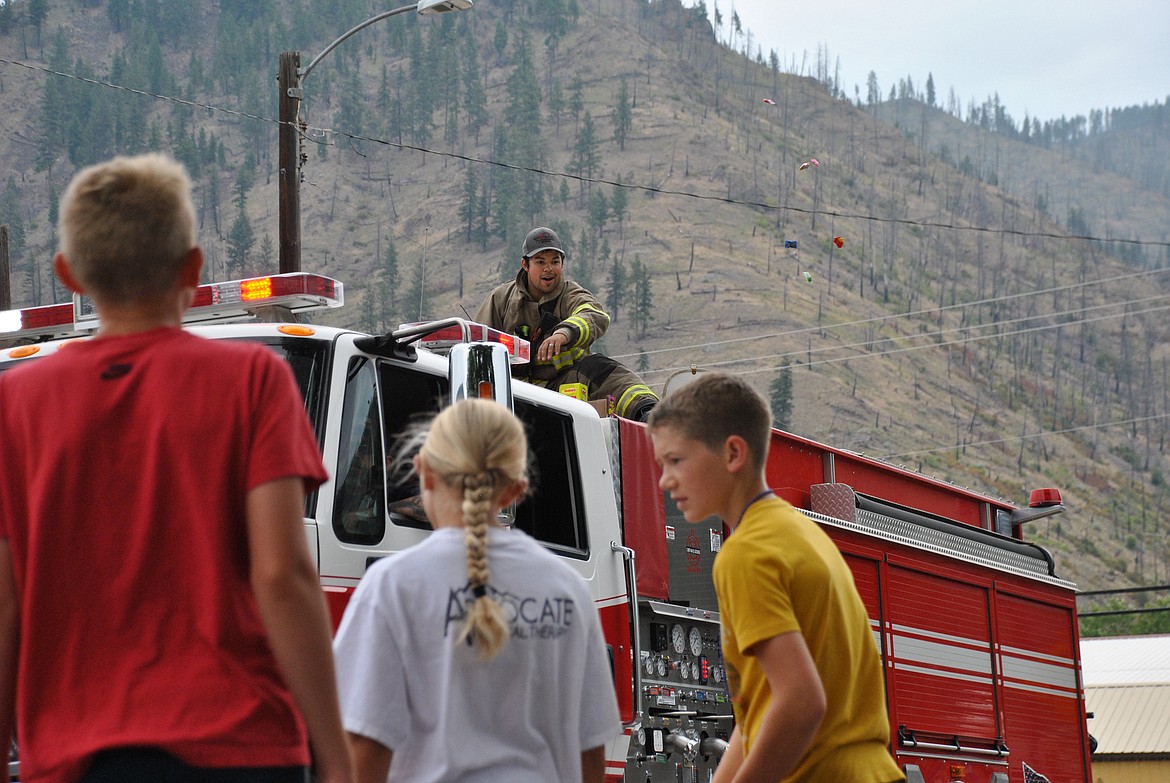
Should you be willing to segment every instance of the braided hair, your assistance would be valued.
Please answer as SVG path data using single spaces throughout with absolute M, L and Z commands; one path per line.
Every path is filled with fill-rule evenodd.
M 527 441 L 521 423 L 507 408 L 494 401 L 467 399 L 457 402 L 443 411 L 433 420 L 419 453 L 420 459 L 448 485 L 463 488 L 462 517 L 464 526 L 469 584 L 475 598 L 458 641 L 471 640 L 479 646 L 481 659 L 492 659 L 502 648 L 509 635 L 502 607 L 489 592 L 488 531 L 500 492 L 527 477 Z

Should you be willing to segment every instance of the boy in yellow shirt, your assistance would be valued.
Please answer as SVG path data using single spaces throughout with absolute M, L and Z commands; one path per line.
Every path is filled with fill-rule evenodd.
M 655 454 L 663 472 L 660 482 L 690 523 L 718 515 L 733 531 L 715 561 L 714 577 L 721 615 L 723 655 L 737 724 L 714 779 L 715 783 L 798 781 L 805 783 L 891 783 L 905 778 L 888 751 L 889 732 L 880 659 L 864 608 L 845 560 L 820 527 L 766 488 L 765 467 L 771 431 L 771 415 L 765 400 L 738 377 L 710 372 L 668 396 L 653 410 L 648 423 Z

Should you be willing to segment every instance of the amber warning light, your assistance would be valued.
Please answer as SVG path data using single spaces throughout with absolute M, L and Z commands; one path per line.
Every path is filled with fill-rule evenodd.
M 185 324 L 232 320 L 250 317 L 263 307 L 284 308 L 294 313 L 342 306 L 344 302 L 343 287 L 339 281 L 319 275 L 307 273 L 285 274 L 201 285 L 196 290 L 192 305 L 184 317 Z M 99 327 L 97 314 L 89 297 L 76 296 L 73 303 L 62 303 L 0 312 L 0 338 L 45 338 L 69 336 Z

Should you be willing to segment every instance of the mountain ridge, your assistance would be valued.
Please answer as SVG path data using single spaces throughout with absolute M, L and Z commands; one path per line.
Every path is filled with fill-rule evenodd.
M 1170 555 L 1158 518 L 1164 509 L 1165 326 L 1140 300 L 1164 295 L 1165 238 L 1170 214 L 1156 177 L 1139 187 L 1117 173 L 1102 175 L 1063 147 L 1056 152 L 991 134 L 915 101 L 862 107 L 832 96 L 818 80 L 775 71 L 718 45 L 694 12 L 673 1 L 527 4 L 519 1 L 484 3 L 444 21 L 413 18 L 345 42 L 307 80 L 305 112 L 311 128 L 302 198 L 305 268 L 343 278 L 352 301 L 329 321 L 358 327 L 378 294 L 381 260 L 393 239 L 402 273 L 386 318 L 421 315 L 403 302 L 421 269 L 423 316 L 475 310 L 482 296 L 517 265 L 516 254 L 498 234 L 469 244 L 461 215 L 468 170 L 495 199 L 503 185 L 499 138 L 508 121 L 518 35 L 528 32 L 540 100 L 542 155 L 512 165 L 546 190 L 544 209 L 520 217 L 513 233 L 544 222 L 570 234 L 569 274 L 590 282 L 617 316 L 603 348 L 637 367 L 656 388 L 673 371 L 695 364 L 746 373 L 763 393 L 786 361 L 794 383 L 792 431 L 834 446 L 906 461 L 911 468 L 1025 504 L 1029 488 L 1056 483 L 1065 490 L 1069 513 L 1040 523 L 1028 534 L 1055 552 L 1060 572 L 1093 589 L 1166 581 Z M 295 37 L 292 28 L 316 3 L 293 3 L 287 40 L 263 21 L 265 5 L 237 25 L 257 41 L 261 65 L 238 97 L 223 90 L 200 97 L 191 70 L 213 71 L 222 29 L 230 3 L 194 3 L 201 27 L 194 46 L 162 46 L 167 72 L 195 107 L 155 100 L 146 116 L 178 150 L 182 131 L 224 138 L 226 166 L 210 165 L 195 179 L 210 266 L 218 276 L 228 270 L 232 181 L 251 153 L 256 162 L 244 209 L 256 238 L 244 272 L 276 271 L 261 242 L 277 240 L 275 61 L 291 40 L 314 52 L 334 36 Z M 421 144 L 377 124 L 394 93 L 408 93 L 413 58 L 427 57 L 438 26 L 451 25 L 460 56 L 475 47 L 483 68 L 489 125 L 471 135 L 457 98 L 460 131 L 452 142 L 443 139 L 444 103 L 432 109 L 436 134 Z M 4 90 L 26 109 L 0 121 L 5 155 L 28 217 L 29 253 L 44 261 L 52 250 L 49 204 L 76 167 L 64 156 L 37 172 L 38 95 L 52 75 L 3 67 Z M 60 25 L 77 56 L 108 77 L 111 56 L 135 36 L 103 27 L 108 8 L 89 4 L 75 17 L 52 11 L 43 32 L 49 42 Z M 616 258 L 647 267 L 653 293 L 652 321 L 641 331 L 628 301 L 613 308 L 612 275 Z M 592 177 L 571 173 L 585 110 L 596 124 L 601 162 Z M 597 226 L 589 221 L 593 193 L 612 198 L 619 180 L 627 192 L 627 213 Z M 633 121 L 623 146 L 613 138 L 613 118 L 623 77 L 630 91 Z M 581 112 L 561 109 L 559 135 L 550 116 L 554 80 L 566 92 L 581 84 Z M 1074 239 L 1067 220 L 1074 205 L 1097 240 Z M 1138 240 L 1142 258 L 1119 258 L 1115 240 Z M 351 126 L 342 109 L 363 106 L 370 128 Z M 365 15 L 356 3 L 338 3 L 329 16 Z M 1071 162 L 1058 183 L 1046 174 L 1064 155 Z M 34 286 L 14 275 L 18 297 L 31 301 Z M 1080 190 L 1102 191 L 1093 202 L 1074 199 Z M 1129 428 L 1099 427 L 1105 422 L 1133 420 Z M 381 93 L 383 67 L 396 77 Z M 0 48 L 14 58 L 11 32 Z M 42 269 L 40 293 L 53 289 Z M 799 170 L 813 156 L 821 165 Z

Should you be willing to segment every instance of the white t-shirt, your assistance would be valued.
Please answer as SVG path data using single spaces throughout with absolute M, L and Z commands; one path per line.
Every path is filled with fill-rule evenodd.
M 345 611 L 334 645 L 344 728 L 377 741 L 394 751 L 389 780 L 422 783 L 445 781 L 580 782 L 581 751 L 600 746 L 622 732 L 612 678 L 598 616 L 584 579 L 523 532 L 489 529 L 490 593 L 503 605 L 512 634 L 495 659 L 480 661 L 478 647 L 456 642 L 473 599 L 467 575 L 463 529 L 436 530 L 423 543 L 375 563 L 364 577 Z

